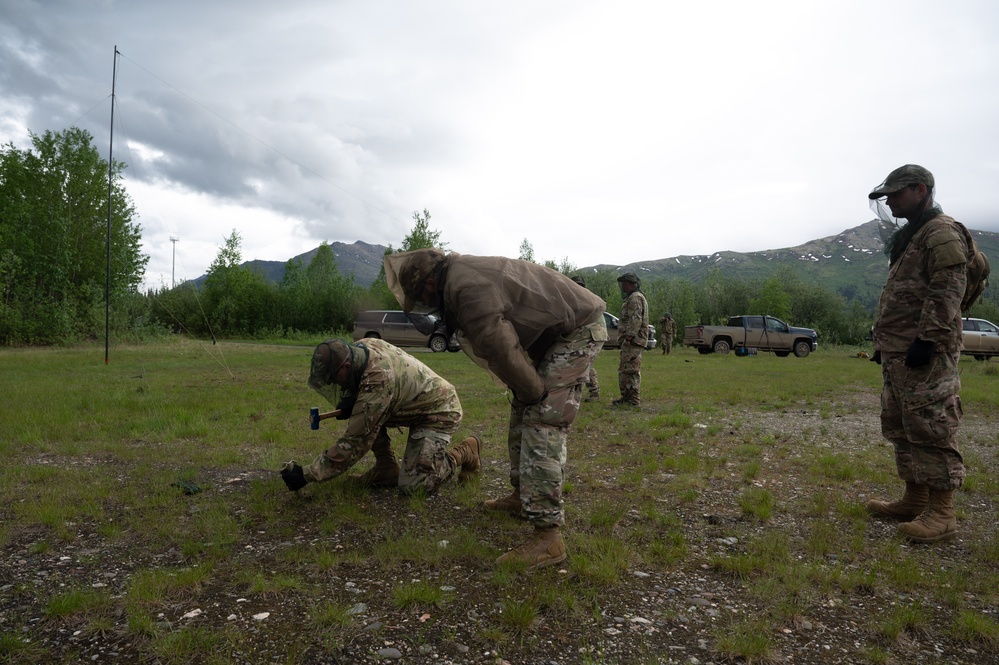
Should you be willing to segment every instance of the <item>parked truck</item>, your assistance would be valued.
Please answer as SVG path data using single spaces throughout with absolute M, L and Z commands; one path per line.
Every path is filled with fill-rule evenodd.
M 793 327 L 774 317 L 766 316 L 743 315 L 730 317 L 726 326 L 695 325 L 684 327 L 684 345 L 694 347 L 702 354 L 713 353 L 726 353 L 734 349 L 737 354 L 748 354 L 753 349 L 772 352 L 779 357 L 785 357 L 793 352 L 796 357 L 805 357 L 817 349 L 817 333 L 812 329 Z

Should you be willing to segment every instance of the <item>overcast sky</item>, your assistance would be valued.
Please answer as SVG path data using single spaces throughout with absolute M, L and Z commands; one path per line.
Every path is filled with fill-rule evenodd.
M 77 126 L 90 131 L 103 158 L 108 155 L 114 46 L 118 47 L 114 158 L 127 164 L 124 184 L 134 201 L 149 261 L 146 285 L 170 286 L 176 242 L 176 282 L 202 276 L 234 228 L 242 237 L 243 259 L 285 260 L 329 241 L 398 245 L 413 227 L 412 212 L 427 209 L 450 249 L 465 253 L 516 257 L 525 238 L 539 260 L 566 258 L 577 266 L 630 263 L 687 254 L 775 249 L 829 236 L 873 219 L 866 195 L 892 168 L 914 162 L 933 170 L 942 208 L 974 229 L 999 231 L 999 3 L 989 1 L 669 2 L 507 0 L 208 2 L 5 0 L 0 19 L 0 142 L 30 148 L 29 134 Z

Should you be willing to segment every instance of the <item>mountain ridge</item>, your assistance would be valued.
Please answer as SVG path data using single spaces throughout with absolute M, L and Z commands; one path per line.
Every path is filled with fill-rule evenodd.
M 768 276 L 780 265 L 792 266 L 804 280 L 825 285 L 849 299 L 855 297 L 868 305 L 875 302 L 887 276 L 888 262 L 884 255 L 878 220 L 872 220 L 834 235 L 809 241 L 798 246 L 752 252 L 721 251 L 705 255 L 679 255 L 665 258 L 638 261 L 623 265 L 603 264 L 578 268 L 575 272 L 594 272 L 606 270 L 619 273 L 634 272 L 646 279 L 684 279 L 697 283 L 716 267 L 727 277 L 750 280 Z M 330 242 L 340 273 L 352 276 L 358 286 L 369 287 L 379 275 L 386 246 L 356 241 L 351 244 Z M 252 260 L 242 264 L 273 282 L 281 282 L 287 261 Z M 970 230 L 981 250 L 989 257 L 999 257 L 999 233 Z M 318 251 L 318 247 L 290 259 L 301 260 L 306 267 Z M 205 280 L 203 275 L 196 282 Z

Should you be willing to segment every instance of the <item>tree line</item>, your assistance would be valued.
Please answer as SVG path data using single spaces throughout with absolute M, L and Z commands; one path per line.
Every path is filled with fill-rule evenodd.
M 32 150 L 17 150 L 11 143 L 0 148 L 0 341 L 3 345 L 66 344 L 103 337 L 109 199 L 111 214 L 110 326 L 115 339 L 139 340 L 178 332 L 205 339 L 305 337 L 349 335 L 357 312 L 369 309 L 399 309 L 399 304 L 385 286 L 384 270 L 368 289 L 355 284 L 353 276 L 340 273 L 330 244 L 323 242 L 308 266 L 296 259 L 286 262 L 283 279 L 276 284 L 242 264 L 240 234 L 234 229 L 208 270 L 203 283 L 191 281 L 142 293 L 139 289 L 148 259 L 140 250 L 141 227 L 135 220 L 135 209 L 120 180 L 124 164 L 101 160 L 88 132 L 73 127 L 65 132 L 31 136 Z M 724 323 L 731 314 L 770 314 L 792 324 L 816 329 L 823 344 L 861 344 L 870 328 L 873 313 L 858 300 L 802 279 L 794 268 L 784 266 L 765 277 L 749 280 L 727 276 L 716 267 L 697 283 L 678 278 L 643 278 L 641 288 L 649 302 L 651 324 L 668 311 L 677 323 L 679 338 L 685 325 Z M 580 271 L 567 259 L 541 262 L 557 272 L 585 277 L 586 287 L 605 300 L 609 312 L 619 313 L 622 299 L 615 270 Z M 429 210 L 413 212 L 414 225 L 397 250 L 389 246 L 387 253 L 433 247 L 448 249 L 439 232 L 431 227 Z M 999 321 L 999 306 L 990 288 L 971 315 Z M 518 258 L 534 261 L 534 250 L 525 238 Z

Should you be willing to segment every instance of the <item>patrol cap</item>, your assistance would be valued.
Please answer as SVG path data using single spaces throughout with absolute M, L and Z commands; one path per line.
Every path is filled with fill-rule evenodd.
M 930 188 L 934 188 L 934 178 L 931 172 L 919 165 L 907 164 L 892 171 L 886 178 L 883 183 L 872 191 L 869 195 L 869 199 L 874 200 L 896 192 L 910 185 L 923 184 Z
M 635 273 L 630 272 L 622 275 L 617 278 L 617 282 L 629 282 L 638 285 L 640 284 L 640 280 Z
M 345 342 L 338 339 L 330 339 L 319 344 L 315 349 L 312 358 L 308 385 L 314 389 L 320 390 L 325 386 L 332 384 L 336 372 L 350 356 L 350 352 Z

